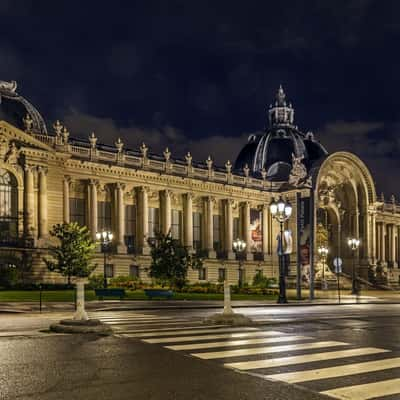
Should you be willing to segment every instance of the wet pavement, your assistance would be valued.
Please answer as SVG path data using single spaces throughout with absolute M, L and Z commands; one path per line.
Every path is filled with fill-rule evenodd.
M 44 332 L 51 321 L 67 317 L 70 313 L 20 314 L 0 314 L 0 399 L 217 399 L 297 399 L 305 400 L 337 398 L 344 399 L 400 399 L 400 304 L 349 304 L 286 307 L 246 307 L 235 309 L 253 318 L 257 324 L 251 327 L 237 327 L 205 326 L 202 319 L 217 310 L 211 309 L 167 309 L 136 311 L 91 311 L 90 316 L 99 318 L 114 328 L 115 336 L 102 338 L 90 335 L 57 335 Z

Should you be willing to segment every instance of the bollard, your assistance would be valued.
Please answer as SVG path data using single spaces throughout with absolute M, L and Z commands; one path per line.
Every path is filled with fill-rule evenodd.
M 231 299 L 230 286 L 227 281 L 226 279 L 224 282 L 224 305 L 223 314 L 226 315 L 230 315 L 234 313 L 231 306 Z

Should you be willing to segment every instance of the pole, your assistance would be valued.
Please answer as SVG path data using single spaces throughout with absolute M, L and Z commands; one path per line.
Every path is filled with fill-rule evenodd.
M 302 209 L 301 198 L 301 192 L 296 192 L 296 208 L 297 230 L 297 256 L 296 287 L 296 296 L 297 300 L 302 300 L 301 293 L 301 260 L 300 255 L 301 251 L 300 246 L 300 238 L 302 231 L 301 226 L 304 226 L 300 223 L 302 218 L 304 223 L 304 205 Z
M 341 304 L 340 286 L 340 281 L 339 283 L 340 276 L 338 271 L 337 273 L 337 282 L 338 298 L 338 303 Z
M 106 269 L 106 249 L 104 244 L 103 246 L 104 263 L 103 275 L 104 273 L 104 280 L 103 282 L 104 288 L 107 288 L 107 284 Z
M 285 272 L 284 267 L 283 243 L 283 222 L 280 221 L 280 241 L 281 241 L 278 255 L 279 259 L 279 293 L 278 304 L 283 304 L 287 303 L 286 292 Z
M 40 283 L 39 287 L 40 293 L 40 300 L 39 298 L 40 302 L 40 314 L 42 311 L 42 286 Z
M 309 297 L 310 300 L 314 300 L 315 279 L 314 272 L 315 271 L 314 264 L 314 248 L 315 230 L 314 197 L 314 191 L 312 187 L 310 193 L 310 200 L 309 209 L 310 215 L 309 220 L 310 218 L 310 256 L 309 254 L 310 260 L 310 276 Z
M 356 284 L 355 273 L 355 252 L 353 249 L 353 260 L 352 277 L 352 294 L 355 295 L 357 294 Z

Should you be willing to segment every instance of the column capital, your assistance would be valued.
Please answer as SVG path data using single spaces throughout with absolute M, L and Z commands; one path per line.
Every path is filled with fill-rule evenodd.
M 136 190 L 140 193 L 144 193 L 149 194 L 150 192 L 150 187 L 148 186 L 137 186 L 139 187 L 135 187 L 135 191 Z
M 194 200 L 196 197 L 194 193 L 192 192 L 187 192 L 182 194 L 184 195 L 182 196 L 185 196 L 187 200 Z
M 32 173 L 38 168 L 34 165 L 28 164 L 24 164 L 24 166 L 23 167 L 25 172 L 30 173 Z
M 37 169 L 39 174 L 42 174 L 47 175 L 48 171 L 48 168 L 44 166 L 38 166 Z
M 215 203 L 216 202 L 216 198 L 214 196 L 208 195 L 209 196 L 205 196 L 203 197 L 204 201 L 211 203 Z
M 100 183 L 98 179 L 95 179 L 92 178 L 88 179 L 88 184 L 92 186 L 96 186 L 96 187 L 100 185 Z
M 121 182 L 117 182 L 114 184 L 116 189 L 121 190 L 125 190 L 126 186 L 126 184 Z

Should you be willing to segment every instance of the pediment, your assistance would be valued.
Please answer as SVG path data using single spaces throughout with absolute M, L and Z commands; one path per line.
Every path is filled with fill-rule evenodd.
M 37 149 L 44 150 L 50 152 L 55 152 L 55 149 L 48 145 L 42 142 L 31 135 L 25 132 L 3 120 L 0 120 L 0 140 L 2 143 L 6 142 L 10 143 L 13 142 L 19 147 L 29 147 Z

